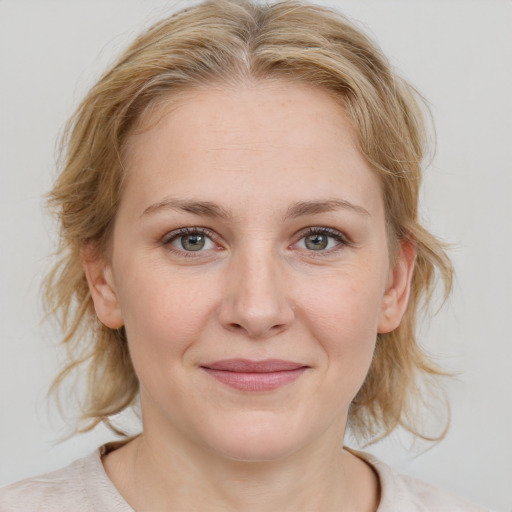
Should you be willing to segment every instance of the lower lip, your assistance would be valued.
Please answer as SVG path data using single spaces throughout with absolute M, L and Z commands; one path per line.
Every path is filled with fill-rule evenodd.
M 268 391 L 273 390 L 292 382 L 296 380 L 307 368 L 303 367 L 292 370 L 280 371 L 266 373 L 242 372 L 236 372 L 220 370 L 215 370 L 203 367 L 203 369 L 210 375 L 221 382 L 239 390 L 255 392 L 262 391 Z

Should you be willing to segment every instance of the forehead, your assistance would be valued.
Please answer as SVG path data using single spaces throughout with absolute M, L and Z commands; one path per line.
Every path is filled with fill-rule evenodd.
M 224 137 L 223 143 L 230 143 L 225 137 L 229 132 L 232 143 L 243 142 L 248 137 L 253 144 L 271 142 L 278 131 L 282 141 L 286 138 L 288 143 L 300 142 L 303 147 L 306 131 L 311 143 L 310 146 L 322 141 L 328 144 L 330 139 L 324 136 L 329 132 L 336 131 L 337 145 L 358 144 L 357 137 L 338 98 L 328 90 L 301 82 L 271 79 L 256 83 L 216 84 L 180 90 L 156 101 L 138 120 L 137 127 L 128 138 L 127 151 L 129 158 L 136 156 L 136 151 L 165 126 L 169 129 L 179 126 L 180 135 L 193 143 L 198 135 L 205 135 L 209 130 L 209 142 L 214 143 L 220 141 L 215 139 L 216 134 Z M 343 132 L 343 137 L 339 138 L 339 132 Z M 286 132 L 281 131 L 286 124 Z
M 280 199 L 293 201 L 331 196 L 338 190 L 346 200 L 362 199 L 372 189 L 380 189 L 376 175 L 359 151 L 357 137 L 341 105 L 326 91 L 309 85 L 279 81 L 255 84 L 244 84 L 237 87 L 215 87 L 192 90 L 173 98 L 163 107 L 154 109 L 141 120 L 140 129 L 130 136 L 125 154 L 128 188 L 135 187 L 140 198 L 146 194 L 146 202 L 159 193 L 214 196 L 221 193 L 224 200 L 235 197 L 251 197 L 251 191 L 266 190 L 261 202 L 276 189 L 281 191 Z

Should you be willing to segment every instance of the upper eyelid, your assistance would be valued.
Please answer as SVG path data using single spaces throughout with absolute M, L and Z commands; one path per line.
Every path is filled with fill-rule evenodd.
M 298 240 L 299 240 L 308 235 L 317 233 L 329 236 L 339 240 L 342 243 L 346 245 L 352 245 L 352 240 L 345 233 L 337 229 L 325 226 L 312 226 L 298 232 L 299 237 Z
M 348 238 L 345 234 L 339 230 L 331 227 L 325 226 L 310 226 L 299 231 L 298 234 L 303 235 L 304 233 L 308 234 L 309 233 L 320 233 L 330 235 L 337 235 L 344 238 Z
M 199 233 L 209 236 L 213 239 L 221 237 L 209 228 L 203 227 L 189 227 L 187 226 L 168 232 L 161 238 L 165 241 L 168 241 L 176 237 L 188 234 Z M 339 237 L 348 240 L 347 235 L 337 229 L 326 226 L 309 226 L 296 232 L 295 236 L 306 236 L 311 233 L 320 233 Z
M 200 227 L 183 227 L 166 233 L 162 238 L 162 243 L 167 243 L 171 241 L 176 238 L 190 234 L 198 233 L 203 234 L 214 240 L 219 238 L 214 231 L 208 228 Z

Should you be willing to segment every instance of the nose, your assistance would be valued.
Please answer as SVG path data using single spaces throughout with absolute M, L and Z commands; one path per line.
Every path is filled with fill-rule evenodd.
M 294 305 L 287 293 L 287 282 L 277 259 L 270 251 L 251 251 L 247 250 L 230 263 L 229 267 L 226 271 L 226 286 L 219 312 L 219 320 L 224 328 L 230 331 L 241 333 L 250 338 L 257 339 L 265 339 L 285 331 L 293 322 L 295 315 Z

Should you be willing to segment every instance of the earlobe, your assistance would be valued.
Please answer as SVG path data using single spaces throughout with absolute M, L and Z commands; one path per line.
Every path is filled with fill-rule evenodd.
M 381 308 L 379 316 L 378 333 L 382 334 L 390 332 L 398 327 L 406 310 L 409 298 L 416 255 L 415 246 L 412 241 L 404 241 L 401 245 L 399 253 L 393 268 L 390 273 L 385 293 L 381 303 Z
M 87 245 L 82 248 L 81 255 L 82 263 L 97 316 L 100 321 L 106 326 L 113 329 L 118 329 L 124 325 L 123 319 L 114 284 L 111 267 L 105 261 L 103 257 L 99 256 L 94 247 Z

